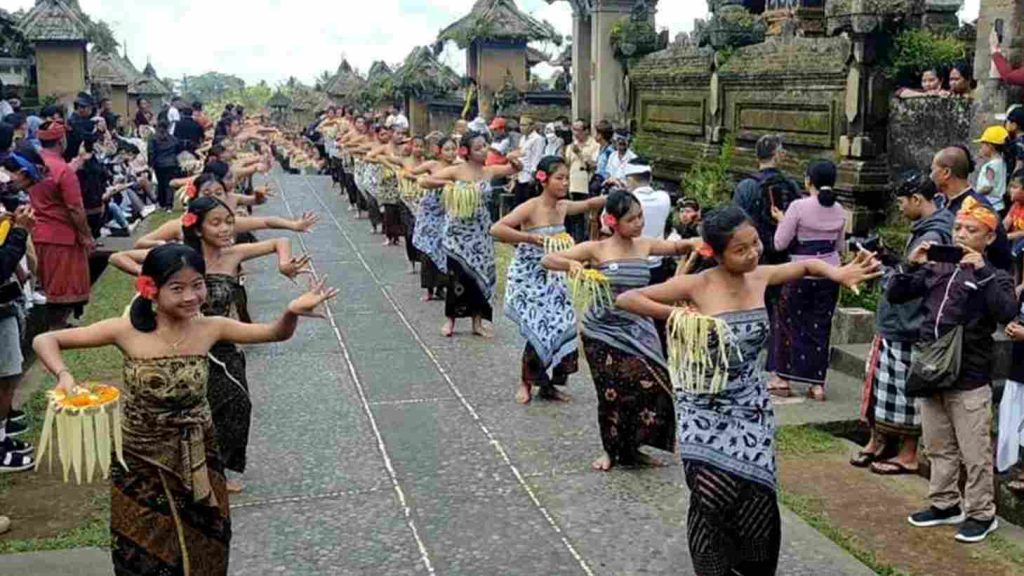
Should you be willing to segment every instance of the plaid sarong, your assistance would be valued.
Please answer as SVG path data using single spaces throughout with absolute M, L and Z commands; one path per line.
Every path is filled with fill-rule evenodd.
M 919 436 L 921 432 L 921 418 L 914 399 L 906 397 L 905 392 L 911 366 L 912 343 L 887 340 L 879 337 L 876 341 L 865 385 L 867 389 L 864 398 L 867 403 L 863 412 L 868 422 L 881 432 L 888 434 L 907 436 Z

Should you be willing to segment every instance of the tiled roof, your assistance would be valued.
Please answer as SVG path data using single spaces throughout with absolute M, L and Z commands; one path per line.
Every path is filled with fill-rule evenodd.
M 85 22 L 79 11 L 71 4 L 63 0 L 36 0 L 35 6 L 24 16 L 19 25 L 27 40 L 32 41 L 86 41 L 86 26 Z

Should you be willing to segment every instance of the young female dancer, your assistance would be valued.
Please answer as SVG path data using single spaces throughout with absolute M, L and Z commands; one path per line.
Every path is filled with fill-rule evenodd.
M 708 341 L 725 338 L 729 365 L 715 367 L 728 370 L 726 387 L 717 394 L 694 393 L 681 388 L 677 390 L 678 446 L 691 496 L 688 518 L 689 547 L 695 571 L 699 576 L 729 574 L 773 574 L 777 565 L 780 542 L 780 518 L 777 504 L 774 445 L 775 420 L 762 365 L 756 361 L 768 338 L 769 324 L 764 301 L 765 288 L 814 275 L 850 287 L 880 275 L 880 265 L 870 253 L 860 252 L 850 264 L 838 268 L 815 258 L 776 266 L 757 265 L 763 249 L 756 229 L 744 211 L 733 205 L 712 213 L 703 221 L 702 237 L 712 250 L 719 266 L 699 274 L 678 276 L 665 283 L 626 292 L 615 299 L 618 307 L 634 314 L 668 320 L 678 302 L 689 302 L 695 311 L 728 324 L 727 333 L 715 333 Z
M 595 305 L 586 311 L 583 322 L 582 340 L 588 363 L 591 369 L 598 398 L 598 420 L 604 452 L 592 463 L 595 470 L 606 471 L 617 465 L 654 463 L 638 449 L 643 444 L 671 453 L 675 436 L 675 415 L 667 364 L 653 320 L 613 307 Z M 609 195 L 605 209 L 606 224 L 613 234 L 605 240 L 582 243 L 567 251 L 546 255 L 541 263 L 549 270 L 578 273 L 586 266 L 595 268 L 608 278 L 613 297 L 628 290 L 647 286 L 650 282 L 649 255 L 669 256 L 692 252 L 701 243 L 691 240 L 669 241 L 642 237 L 644 218 L 640 201 L 628 191 L 616 191 Z
M 522 204 L 491 227 L 491 233 L 498 241 L 516 245 L 515 255 L 509 267 L 504 309 L 507 317 L 518 325 L 526 343 L 522 358 L 522 376 L 515 400 L 523 405 L 531 401 L 533 388 L 538 387 L 540 398 L 565 401 L 570 398 L 555 387 L 565 387 L 569 376 L 578 370 L 576 315 L 569 297 L 564 277 L 550 275 L 541 265 L 547 238 L 566 234 L 565 217 L 602 209 L 607 197 L 601 196 L 584 201 L 567 201 L 569 170 L 563 157 L 549 156 L 540 160 L 535 176 L 542 193 Z
M 421 258 L 421 287 L 427 292 L 422 300 L 444 299 L 447 282 L 447 259 L 443 246 L 446 224 L 446 214 L 440 189 L 426 190 L 420 200 L 415 220 L 415 228 L 413 234 L 413 244 L 425 257 Z M 451 166 L 457 161 L 458 144 L 449 137 L 443 137 L 437 143 L 438 153 L 435 159 L 424 162 L 408 171 L 406 176 L 412 179 L 424 174 L 435 174 Z
M 277 253 L 280 273 L 291 278 L 307 270 L 309 256 L 292 257 L 289 239 L 281 238 L 246 244 L 234 244 L 234 216 L 222 202 L 211 197 L 204 197 L 191 202 L 182 220 L 185 233 L 185 243 L 202 256 L 206 266 L 207 299 L 202 308 L 203 315 L 223 316 L 248 322 L 244 292 L 238 278 L 242 261 Z M 240 474 L 244 472 L 252 407 L 248 391 L 244 352 L 232 343 L 224 342 L 215 345 L 209 354 L 214 365 L 210 367 L 207 392 L 224 467 Z M 134 250 L 111 255 L 110 264 L 129 274 L 140 275 L 148 250 Z M 227 484 L 230 492 L 242 491 L 240 482 L 232 480 Z
M 200 309 L 207 297 L 203 257 L 189 247 L 175 244 L 158 247 L 147 255 L 137 282 L 139 297 L 132 303 L 130 317 L 109 319 L 84 327 L 45 333 L 35 338 L 33 347 L 46 368 L 58 378 L 57 390 L 70 394 L 78 386 L 61 355 L 64 350 L 116 345 L 125 356 L 122 395 L 124 454 L 127 470 L 115 464 L 112 474 L 111 526 L 113 563 L 116 574 L 169 574 L 222 575 L 227 573 L 231 528 L 228 496 L 206 392 L 208 363 L 207 355 L 217 343 L 250 344 L 288 340 L 293 334 L 300 316 L 317 316 L 315 308 L 334 297 L 337 290 L 325 288 L 323 281 L 312 284 L 311 290 L 291 302 L 278 320 L 268 324 L 244 324 L 227 318 L 201 316 Z
M 493 179 L 517 173 L 522 167 L 515 152 L 509 155 L 509 164 L 485 166 L 489 138 L 484 134 L 471 132 L 463 136 L 458 153 L 466 162 L 448 167 L 434 174 L 422 176 L 418 182 L 422 187 L 430 189 L 444 188 L 449 185 L 473 188 L 477 193 L 473 215 L 467 218 L 448 212 L 444 247 L 447 255 L 448 283 L 445 314 L 448 319 L 441 332 L 445 337 L 453 336 L 456 318 L 472 317 L 472 334 L 491 338 L 491 332 L 483 327 L 483 320 L 492 320 L 491 299 L 495 292 L 496 278 L 493 241 L 489 234 L 491 219 L 488 207 Z
M 425 258 L 416 248 L 413 241 L 416 224 L 415 211 L 418 211 L 419 198 L 417 194 L 416 198 L 400 197 L 398 202 L 400 224 L 404 237 L 404 243 L 407 259 L 410 265 L 409 274 L 416 274 L 416 264 Z M 408 172 L 426 161 L 427 145 L 423 136 L 414 136 L 402 147 L 403 155 L 401 159 L 401 167 L 396 174 L 401 181 Z M 411 184 L 416 192 L 419 188 L 413 180 Z
M 319 221 L 319 216 L 311 212 L 306 212 L 300 219 L 290 220 L 277 217 L 264 217 L 236 216 L 235 231 L 240 234 L 263 229 L 283 229 L 301 233 L 308 232 Z M 136 241 L 135 247 L 140 249 L 149 248 L 170 242 L 179 242 L 183 240 L 183 229 L 180 219 L 169 221 Z M 210 196 L 220 199 L 230 210 L 230 205 L 227 201 L 230 197 L 221 181 L 211 174 L 204 174 L 195 180 L 196 191 L 199 196 Z

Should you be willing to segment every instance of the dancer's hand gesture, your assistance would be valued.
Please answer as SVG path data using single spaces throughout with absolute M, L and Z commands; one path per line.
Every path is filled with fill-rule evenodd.
M 836 275 L 834 279 L 837 282 L 857 293 L 859 293 L 858 285 L 866 281 L 880 277 L 882 274 L 882 266 L 880 262 L 873 253 L 864 250 L 860 250 L 851 262 L 837 269 Z
M 303 255 L 291 258 L 289 261 L 279 265 L 279 270 L 281 274 L 293 280 L 298 275 L 306 273 L 310 273 L 310 263 L 311 259 L 309 255 Z
M 321 216 L 311 211 L 309 211 L 304 213 L 299 221 L 295 232 L 305 233 L 312 229 L 312 228 L 319 220 Z
M 336 297 L 338 290 L 332 287 L 330 288 L 326 287 L 326 277 L 319 280 L 315 280 L 311 282 L 310 290 L 289 303 L 288 308 L 289 312 L 298 316 L 325 318 L 324 314 L 315 310 L 323 303 Z

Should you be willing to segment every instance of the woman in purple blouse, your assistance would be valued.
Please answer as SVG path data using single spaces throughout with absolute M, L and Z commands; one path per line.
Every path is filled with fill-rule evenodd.
M 790 382 L 809 385 L 808 396 L 819 401 L 825 401 L 825 383 L 829 363 L 831 323 L 839 295 L 839 286 L 825 279 L 810 277 L 784 285 L 778 312 L 780 332 L 776 349 L 771 351 L 776 357 L 777 380 L 770 389 L 777 396 L 791 396 Z M 837 203 L 834 189 L 837 173 L 836 164 L 827 160 L 815 160 L 808 166 L 805 183 L 810 195 L 791 204 L 785 213 L 773 207 L 773 215 L 779 223 L 774 239 L 776 250 L 788 250 L 793 260 L 819 259 L 837 267 L 840 262 L 839 254 L 845 248 L 846 211 Z

